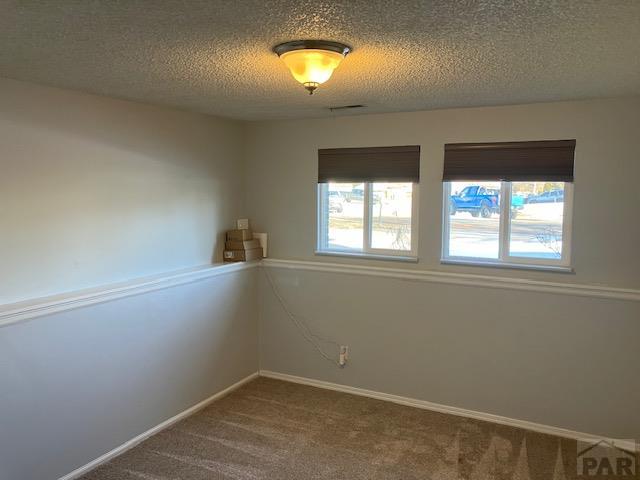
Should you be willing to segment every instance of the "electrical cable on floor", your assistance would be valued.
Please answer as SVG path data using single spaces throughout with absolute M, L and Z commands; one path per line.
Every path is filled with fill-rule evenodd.
M 308 341 L 320 354 L 323 358 L 339 367 L 341 367 L 340 363 L 324 351 L 319 343 L 320 342 L 330 343 L 336 346 L 340 349 L 340 344 L 332 340 L 321 337 L 313 332 L 302 317 L 293 313 L 290 309 L 286 301 L 279 291 L 274 280 L 268 270 L 268 268 L 262 268 L 273 292 L 283 309 L 294 325 L 300 332 L 304 339 Z

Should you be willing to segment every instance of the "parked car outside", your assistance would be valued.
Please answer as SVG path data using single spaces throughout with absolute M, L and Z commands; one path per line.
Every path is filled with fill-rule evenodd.
M 364 202 L 364 189 L 359 188 L 355 188 L 348 192 L 344 192 L 343 195 L 344 200 L 349 203 L 353 201 L 360 202 Z M 378 204 L 381 200 L 380 195 L 376 193 L 373 193 L 373 202 Z
M 354 188 L 349 192 L 345 192 L 344 197 L 344 198 L 347 202 L 356 201 L 360 201 L 360 202 L 364 201 L 364 190 L 360 188 Z
M 450 215 L 454 215 L 458 212 L 468 212 L 474 217 L 490 218 L 492 214 L 500 212 L 499 195 L 499 190 L 476 185 L 472 185 L 466 187 L 457 194 L 451 195 L 450 202 Z M 512 195 L 511 210 L 511 218 L 515 218 L 518 211 L 522 209 L 524 205 L 524 199 L 518 195 Z
M 564 191 L 559 189 L 557 190 L 552 190 L 542 193 L 538 195 L 534 195 L 529 197 L 527 203 L 559 203 L 564 202 Z

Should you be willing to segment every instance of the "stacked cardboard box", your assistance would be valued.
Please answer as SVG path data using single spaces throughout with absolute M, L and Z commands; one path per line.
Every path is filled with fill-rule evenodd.
M 232 262 L 256 260 L 262 258 L 262 249 L 259 240 L 253 238 L 252 230 L 246 229 L 227 230 L 225 243 L 224 262 Z

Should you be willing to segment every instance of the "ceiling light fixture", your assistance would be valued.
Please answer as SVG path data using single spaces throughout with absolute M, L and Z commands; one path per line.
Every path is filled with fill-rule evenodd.
M 319 85 L 327 81 L 345 56 L 352 51 L 351 47 L 338 42 L 319 40 L 296 40 L 274 46 L 272 51 L 278 55 L 289 69 L 296 80 L 302 84 L 311 95 Z

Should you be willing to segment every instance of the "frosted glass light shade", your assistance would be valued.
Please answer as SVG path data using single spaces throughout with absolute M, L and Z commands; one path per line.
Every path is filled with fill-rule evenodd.
M 350 46 L 338 42 L 322 40 L 296 40 L 275 45 L 272 50 L 281 58 L 292 74 L 295 79 L 299 82 L 312 94 L 317 87 L 329 79 L 344 57 L 352 50 Z
M 342 54 L 335 52 L 311 49 L 304 49 L 285 53 L 280 57 L 291 72 L 294 78 L 303 85 L 310 84 L 316 84 L 316 86 L 325 82 L 330 78 L 333 72 L 344 58 Z

